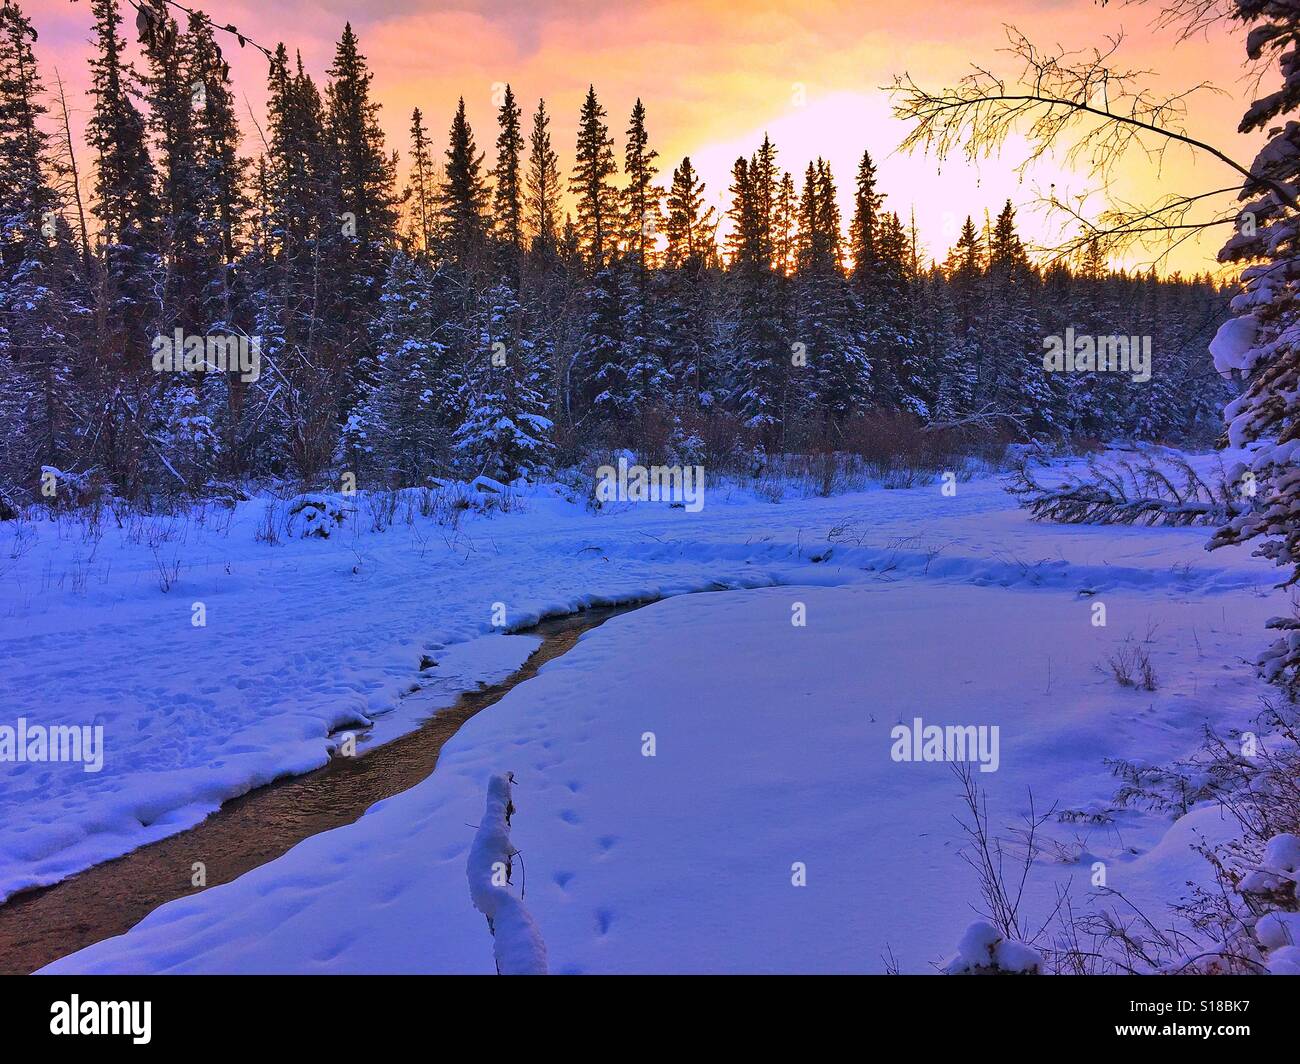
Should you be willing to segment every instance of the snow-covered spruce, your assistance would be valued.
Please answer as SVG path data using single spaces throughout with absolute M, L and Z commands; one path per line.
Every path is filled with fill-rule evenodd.
M 1300 28 L 1300 13 L 1293 4 L 1263 4 L 1255 0 L 1237 0 L 1231 17 L 1248 26 L 1247 53 L 1254 63 L 1276 58 L 1283 87 L 1254 101 L 1241 121 L 1239 132 L 1266 131 L 1269 140 L 1256 156 L 1240 194 L 1242 222 L 1218 254 L 1221 262 L 1246 264 L 1241 274 L 1242 290 L 1230 303 L 1237 317 L 1221 326 L 1211 345 L 1216 368 L 1225 377 L 1244 377 L 1245 390 L 1224 408 L 1229 445 L 1253 450 L 1249 464 L 1235 471 L 1250 505 L 1229 518 L 1210 543 L 1210 548 L 1256 541 L 1256 554 L 1291 569 L 1287 585 L 1300 581 L 1300 358 L 1297 328 L 1300 322 L 1296 299 L 1300 207 L 1295 192 L 1300 176 L 1300 152 L 1296 121 L 1283 119 L 1296 111 L 1300 59 L 1291 44 Z M 1294 694 L 1300 685 L 1300 622 L 1282 619 L 1269 625 L 1285 632 L 1259 663 L 1269 680 Z
M 494 952 L 498 973 L 508 975 L 547 975 L 546 949 L 539 931 L 520 899 L 508 890 L 516 849 L 509 838 L 510 819 L 515 810 L 512 799 L 512 775 L 493 775 L 489 781 L 485 812 L 471 848 L 467 864 L 467 874 L 471 898 L 476 909 L 485 914 L 494 939 Z
M 957 953 L 944 967 L 945 974 L 958 975 L 1041 974 L 1044 959 L 1032 946 L 1006 937 L 989 923 L 977 920 L 968 927 L 959 944 Z

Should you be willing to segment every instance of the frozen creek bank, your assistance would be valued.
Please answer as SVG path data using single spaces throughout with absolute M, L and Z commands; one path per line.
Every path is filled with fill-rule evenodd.
M 1166 588 L 1108 590 L 1108 628 L 1092 627 L 1088 600 L 1050 589 L 907 581 L 834 587 L 791 586 L 670 599 L 609 621 L 464 727 L 444 748 L 437 772 L 413 789 L 380 803 L 353 825 L 317 836 L 235 881 L 163 907 L 127 934 L 52 964 L 50 971 L 492 972 L 492 955 L 482 918 L 469 904 L 463 869 L 489 775 L 512 770 L 516 778 L 513 841 L 523 850 L 529 910 L 544 935 L 552 972 L 689 971 L 880 971 L 890 950 L 904 971 L 926 971 L 950 952 L 969 922 L 978 887 L 959 857 L 958 788 L 948 764 L 894 760 L 891 729 L 914 722 L 999 727 L 999 768 L 980 775 L 995 826 L 1012 823 L 1029 805 L 1095 809 L 1115 790 L 1104 757 L 1168 760 L 1195 748 L 1201 723 L 1239 723 L 1251 713 L 1261 688 L 1237 662 L 1258 645 L 1263 622 L 1277 604 L 1260 595 Z M 1105 862 L 1109 883 L 1139 902 L 1170 898 L 1204 869 L 1189 848 L 1192 827 L 1210 834 L 1228 830 L 1200 811 L 1180 823 L 1132 811 L 1115 811 L 1110 824 L 1052 826 L 1054 845 L 1036 863 L 1025 910 L 1045 916 L 1056 886 L 1072 879 L 1075 898 L 1085 897 L 1094 862 Z M 1145 639 L 1160 683 L 1154 693 L 1122 688 L 1097 668 L 1129 632 Z M 799 606 L 807 624 L 791 624 Z

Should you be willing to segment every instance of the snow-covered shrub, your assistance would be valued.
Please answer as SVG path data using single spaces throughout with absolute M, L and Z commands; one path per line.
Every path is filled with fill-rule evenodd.
M 1300 944 L 1300 912 L 1272 911 L 1262 916 L 1255 926 L 1256 936 L 1261 946 L 1268 950 L 1279 949 Z
M 614 450 L 603 449 L 592 451 L 585 462 L 565 471 L 561 481 L 567 486 L 571 486 L 577 498 L 581 500 L 588 511 L 594 513 L 602 512 L 608 505 L 597 497 L 597 486 L 600 481 L 596 471 L 605 466 L 616 468 L 620 457 L 624 458 L 629 466 L 638 464 L 639 460 L 634 451 L 625 448 Z
M 449 488 L 454 496 L 454 505 L 461 510 L 471 510 L 476 513 L 487 514 L 495 512 L 508 513 L 521 508 L 516 488 L 522 488 L 526 486 L 522 480 L 509 484 L 481 474 L 466 484 L 458 484 Z
M 1276 950 L 1270 953 L 1267 966 L 1271 975 L 1300 975 L 1300 946 L 1290 945 Z
M 969 926 L 959 944 L 957 953 L 944 966 L 945 973 L 951 975 L 1023 975 L 1040 974 L 1044 967 L 1044 960 L 1038 950 L 1023 942 L 1007 938 L 989 923 L 979 920 Z
M 44 465 L 41 469 L 42 489 L 46 483 L 53 486 L 53 495 L 46 495 L 43 490 L 38 497 L 39 501 L 60 509 L 71 509 L 91 504 L 99 497 L 102 486 L 97 472 L 93 470 L 79 473 L 60 469 L 54 466 Z
M 1062 965 L 1072 970 L 1105 971 L 1221 974 L 1300 973 L 1300 899 L 1296 898 L 1300 871 L 1300 712 L 1290 704 L 1267 707 L 1257 722 L 1258 732 L 1224 738 L 1209 731 L 1199 754 L 1169 767 L 1121 763 L 1125 784 L 1117 797 L 1122 804 L 1144 804 L 1180 816 L 1204 801 L 1213 801 L 1242 829 L 1239 838 L 1217 846 L 1202 844 L 1195 848 L 1210 863 L 1217 883 L 1211 888 L 1193 886 L 1185 900 L 1172 906 L 1174 920 L 1137 915 L 1125 898 L 1117 911 L 1094 914 L 1076 922 L 1067 935 L 1077 963 Z M 1078 945 L 1082 938 L 1092 939 L 1084 948 Z
M 240 503 L 249 501 L 250 496 L 244 487 L 234 482 L 215 479 L 209 479 L 202 487 L 199 493 L 202 498 L 214 501 L 231 510 Z
M 1223 764 L 1207 763 L 1201 757 L 1194 757 L 1168 765 L 1153 765 L 1138 759 L 1107 758 L 1104 762 L 1113 774 L 1122 781 L 1114 796 L 1115 804 L 1126 807 L 1141 807 L 1177 818 L 1187 814 L 1197 803 L 1215 799 L 1228 784 Z
M 1268 899 L 1270 903 L 1288 906 L 1294 908 L 1297 901 L 1297 881 L 1300 874 L 1300 836 L 1290 833 L 1281 833 L 1269 839 L 1264 848 L 1258 867 L 1253 869 L 1242 879 L 1239 888 L 1242 893 Z
M 785 496 L 786 482 L 781 477 L 768 474 L 756 476 L 753 489 L 758 497 L 772 503 L 780 503 Z
M 858 456 L 848 452 L 822 450 L 807 454 L 798 453 L 769 456 L 758 471 L 753 473 L 755 480 L 753 489 L 759 496 L 778 503 L 784 496 L 787 487 L 800 498 L 826 497 L 837 494 L 864 490 L 871 480 L 866 463 Z
M 291 499 L 288 505 L 288 527 L 291 532 L 296 531 L 301 537 L 329 538 L 333 531 L 341 526 L 356 510 L 351 499 L 338 493 L 306 493 Z
M 402 499 L 402 491 L 395 489 L 360 493 L 362 504 L 370 519 L 370 531 L 375 532 L 383 532 L 395 522 Z
M 918 468 L 931 462 L 935 437 L 924 433 L 919 419 L 906 411 L 874 410 L 854 415 L 847 420 L 842 429 L 842 438 L 837 443 L 863 460 L 876 478 L 883 480 L 892 470 L 907 466 Z
M 1051 815 L 1036 813 L 1032 792 L 1029 796 L 1029 809 L 1013 843 L 995 836 L 990 829 L 986 801 L 969 762 L 953 764 L 952 769 L 962 789 L 961 797 L 969 819 L 957 818 L 967 840 L 958 855 L 977 874 L 987 920 L 970 925 L 955 956 L 945 970 L 950 974 L 1035 974 L 1043 970 L 1043 959 L 1035 947 L 1047 930 L 1046 924 L 1030 934 L 1026 929 L 1026 919 L 1021 910 L 1025 884 L 1039 847 L 1039 830 Z
M 281 541 L 284 530 L 284 521 L 279 502 L 273 498 L 265 504 L 261 517 L 254 531 L 254 539 L 258 542 L 263 542 L 270 546 L 278 545 Z
M 679 417 L 676 422 L 668 442 L 666 460 L 667 464 L 682 465 L 707 465 L 707 451 L 704 439 L 697 431 L 689 430 L 683 426 Z
M 1264 911 L 1254 923 L 1253 934 L 1267 968 L 1271 974 L 1300 974 L 1300 835 L 1284 831 L 1268 839 L 1258 860 L 1245 873 L 1237 884 L 1237 890 L 1253 912 Z
M 522 891 L 518 898 L 509 890 L 517 850 L 510 839 L 510 820 L 515 810 L 512 798 L 513 775 L 494 775 L 489 779 L 485 812 L 470 849 L 466 870 L 471 898 L 475 908 L 484 914 L 494 941 L 494 954 L 499 975 L 547 975 L 547 954 L 540 932 L 522 902 Z

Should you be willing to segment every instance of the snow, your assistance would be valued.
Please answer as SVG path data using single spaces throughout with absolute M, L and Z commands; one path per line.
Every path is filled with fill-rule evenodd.
M 517 852 L 510 838 L 510 819 L 515 811 L 510 778 L 504 775 L 493 775 L 488 783 L 485 813 L 470 849 L 466 871 L 471 898 L 476 909 L 485 915 L 494 938 L 494 954 L 499 974 L 546 975 L 547 967 L 545 945 L 536 926 L 523 904 L 522 889 L 518 897 L 509 889 L 510 877 Z
M 472 481 L 470 487 L 474 490 L 485 493 L 499 494 L 503 494 L 508 490 L 506 486 L 500 482 L 491 478 L 484 476 L 479 476 Z
M 1289 946 L 1300 945 L 1300 912 L 1275 911 L 1266 914 L 1257 921 L 1255 931 L 1260 945 L 1269 950 L 1274 950 Z
M 345 523 L 350 516 L 356 512 L 354 501 L 340 493 L 311 493 L 297 496 L 288 503 L 288 512 L 291 518 L 289 529 L 298 529 L 298 534 L 305 538 L 310 537 L 329 538 L 332 533 Z
M 1255 893 L 1268 893 L 1285 888 L 1288 883 L 1300 883 L 1300 836 L 1290 833 L 1281 833 L 1270 838 L 1266 844 L 1259 867 L 1248 871 L 1242 880 L 1241 887 L 1243 891 Z
M 957 954 L 945 967 L 946 974 L 972 974 L 994 970 L 1018 974 L 1036 974 L 1043 968 L 1043 958 L 1038 951 L 1022 942 L 1005 937 L 991 925 L 983 921 L 977 921 L 968 928 L 960 941 Z
M 1273 870 L 1293 873 L 1300 872 L 1300 836 L 1290 833 L 1281 833 L 1270 838 L 1265 847 L 1263 858 L 1264 865 Z
M 958 857 L 957 788 L 949 764 L 892 760 L 890 728 L 910 721 L 1000 728 L 999 770 L 977 775 L 998 828 L 1035 806 L 1100 810 L 1116 787 L 1103 758 L 1174 759 L 1194 749 L 1202 722 L 1236 726 L 1253 714 L 1263 686 L 1238 662 L 1259 648 L 1264 620 L 1282 607 L 1267 565 L 1238 547 L 1205 553 L 1206 530 L 1043 526 L 1029 521 L 992 479 L 943 495 L 938 485 L 769 504 L 741 487 L 712 486 L 700 514 L 651 504 L 615 506 L 596 516 L 551 485 L 522 492 L 510 513 L 466 513 L 455 531 L 419 518 L 372 533 L 367 501 L 328 539 L 256 541 L 267 499 L 238 503 L 228 520 L 177 525 L 157 550 L 183 552 L 184 570 L 171 593 L 159 591 L 150 528 L 107 531 L 94 554 L 70 522 L 29 527 L 24 552 L 0 552 L 10 594 L 0 626 L 7 711 L 44 723 L 105 723 L 105 769 L 92 777 L 67 764 L 8 766 L 0 806 L 0 893 L 56 879 L 196 822 L 228 798 L 281 774 L 324 764 L 339 729 L 371 722 L 389 739 L 479 680 L 500 679 L 536 644 L 492 628 L 494 606 L 504 605 L 507 631 L 585 604 L 668 597 L 607 622 L 457 732 L 428 780 L 372 807 L 358 823 L 313 837 L 244 877 L 163 906 L 126 935 L 56 962 L 51 971 L 494 972 L 494 941 L 466 893 L 467 865 L 490 779 L 511 772 L 524 814 L 513 830 L 527 868 L 527 911 L 544 941 L 549 971 L 881 971 L 890 952 L 905 971 L 936 971 L 969 924 L 979 885 Z M 1035 864 L 1025 907 L 1044 919 L 1063 883 L 1084 897 L 1097 860 L 1125 895 L 1169 899 L 1206 871 L 1181 823 L 1126 808 L 1048 828 L 1053 844 Z M 1127 635 L 1147 640 L 1160 682 L 1155 693 L 1121 688 L 1098 667 Z M 1006 967 L 1029 968 L 1029 955 L 1004 942 Z M 1093 628 L 1091 604 L 1106 602 L 1109 627 Z M 191 602 L 206 603 L 207 627 L 191 627 Z
M 1208 346 L 1216 371 L 1228 378 L 1234 371 L 1249 372 L 1255 362 L 1252 353 L 1259 325 L 1252 315 L 1227 319 L 1219 328 Z

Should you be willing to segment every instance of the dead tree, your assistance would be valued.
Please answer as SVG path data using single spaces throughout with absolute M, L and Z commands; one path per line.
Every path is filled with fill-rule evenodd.
M 1208 485 L 1186 460 L 1176 456 L 1158 458 L 1148 455 L 1138 461 L 1120 460 L 1104 465 L 1090 458 L 1085 476 L 1063 473 L 1064 479 L 1053 487 L 1039 480 L 1025 461 L 1012 470 L 1005 488 L 1037 520 L 1077 524 L 1123 524 L 1181 526 L 1205 525 L 1216 526 L 1242 511 L 1243 504 L 1233 498 L 1230 490 L 1223 481 L 1215 489 Z

